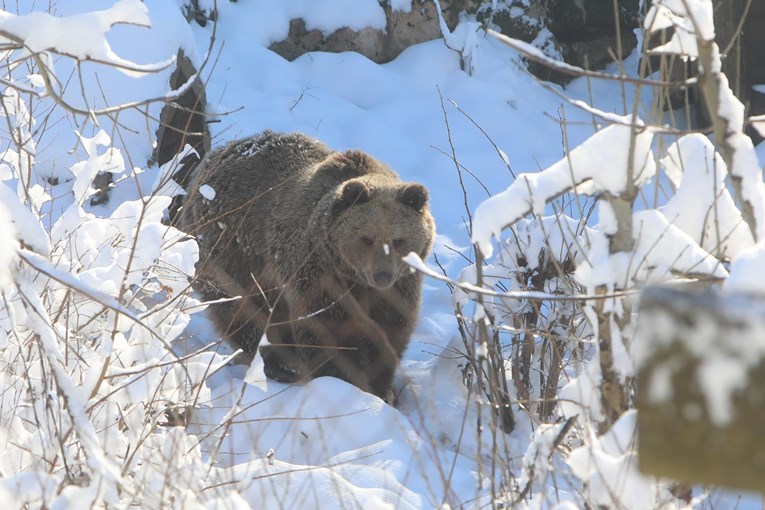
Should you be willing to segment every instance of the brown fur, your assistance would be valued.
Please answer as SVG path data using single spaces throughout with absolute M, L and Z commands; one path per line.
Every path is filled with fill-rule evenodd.
M 418 313 L 423 275 L 413 272 L 399 259 L 412 251 L 425 258 L 431 249 L 436 227 L 427 208 L 427 191 L 419 184 L 405 183 L 385 165 L 360 151 L 334 152 L 322 144 L 303 135 L 269 133 L 232 143 L 212 153 L 195 171 L 181 217 L 181 227 L 198 238 L 201 254 L 197 287 L 207 300 L 242 295 L 240 300 L 210 306 L 210 312 L 220 333 L 252 358 L 264 332 L 272 345 L 260 347 L 268 377 L 284 382 L 325 375 L 336 376 L 384 398 L 388 394 L 394 372 L 411 335 Z M 205 183 L 216 191 L 214 200 L 205 200 L 197 190 Z

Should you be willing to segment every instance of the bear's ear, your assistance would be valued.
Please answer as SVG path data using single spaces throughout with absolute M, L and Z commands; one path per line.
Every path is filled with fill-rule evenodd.
M 349 181 L 344 184 L 334 205 L 334 208 L 336 212 L 346 209 L 353 205 L 365 203 L 369 201 L 371 197 L 371 190 L 365 183 L 358 181 Z
M 428 200 L 428 192 L 426 188 L 419 184 L 406 184 L 399 190 L 399 200 L 404 204 L 415 209 L 417 212 L 422 211 Z

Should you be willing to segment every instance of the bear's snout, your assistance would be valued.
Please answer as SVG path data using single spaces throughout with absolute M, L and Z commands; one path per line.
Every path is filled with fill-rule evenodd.
M 393 279 L 392 273 L 387 271 L 379 271 L 374 273 L 373 277 L 374 281 L 377 285 L 381 287 L 385 287 L 389 286 Z

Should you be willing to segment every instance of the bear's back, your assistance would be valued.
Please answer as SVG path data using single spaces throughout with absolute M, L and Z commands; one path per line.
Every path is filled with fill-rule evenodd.
M 310 168 L 327 157 L 332 152 L 326 145 L 298 133 L 275 133 L 266 131 L 258 136 L 235 141 L 212 153 L 206 162 L 200 176 L 209 175 L 209 181 L 229 184 L 243 193 L 254 193 L 284 183 Z

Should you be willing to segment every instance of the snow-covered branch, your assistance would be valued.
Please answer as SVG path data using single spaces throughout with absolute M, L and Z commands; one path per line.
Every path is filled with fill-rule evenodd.
M 617 196 L 627 187 L 626 170 L 629 165 L 628 156 L 632 131 L 629 120 L 623 124 L 608 126 L 571 151 L 569 155 L 542 172 L 533 174 L 521 174 L 509 188 L 481 203 L 475 210 L 473 240 L 487 257 L 491 256 L 493 249 L 491 242 L 492 237 L 500 238 L 501 231 L 529 213 L 540 215 L 548 203 L 560 195 L 574 189 L 579 193 L 587 194 L 608 193 Z M 651 178 L 655 172 L 655 165 L 651 155 L 652 131 L 647 128 L 636 135 L 633 167 L 636 171 L 635 178 L 638 184 Z
M 19 60 L 30 59 L 34 64 L 37 72 L 29 78 L 33 86 L 11 77 L 3 77 L 0 82 L 6 86 L 39 98 L 48 97 L 68 112 L 88 117 L 95 121 L 97 116 L 114 114 L 127 109 L 135 109 L 159 102 L 171 102 L 177 100 L 199 77 L 195 74 L 189 77 L 187 82 L 172 93 L 98 108 L 83 107 L 75 105 L 64 93 L 65 82 L 56 75 L 53 62 L 56 55 L 69 58 L 79 66 L 85 63 L 93 63 L 116 69 L 128 76 L 138 78 L 150 73 L 155 73 L 166 70 L 176 63 L 175 53 L 163 61 L 146 64 L 137 63 L 124 58 L 115 53 L 108 41 L 107 34 L 116 25 L 131 25 L 147 28 L 151 26 L 146 4 L 138 0 L 121 0 L 107 9 L 88 13 L 57 17 L 45 12 L 34 12 L 22 15 L 16 15 L 0 10 L 0 46 L 10 53 L 17 52 Z
M 524 41 L 510 37 L 490 29 L 486 32 L 521 54 L 525 58 L 541 64 L 555 71 L 571 76 L 639 84 L 649 86 L 669 88 L 685 88 L 695 83 L 696 79 L 692 78 L 682 81 L 668 81 L 647 79 L 621 74 L 613 74 L 585 69 L 550 57 L 535 46 Z
M 148 64 L 138 64 L 118 56 L 112 49 L 106 36 L 107 32 L 114 26 L 120 24 L 130 24 L 145 27 L 151 26 L 146 5 L 139 0 L 120 0 L 105 10 L 61 17 L 57 17 L 44 12 L 35 12 L 24 15 L 16 15 L 0 10 L 0 36 L 13 44 L 4 43 L 4 49 L 23 49 L 31 55 L 52 53 L 69 57 L 82 62 L 90 61 L 111 66 L 131 76 L 139 77 L 144 74 L 161 71 L 174 63 L 174 57 L 163 62 Z
M 727 76 L 723 73 L 720 51 L 715 39 L 712 0 L 655 0 L 645 20 L 645 26 L 648 33 L 670 27 L 674 29 L 671 39 L 665 44 L 653 49 L 652 53 L 664 53 L 681 55 L 697 59 L 698 84 L 713 124 L 715 143 L 720 147 L 722 156 L 727 165 L 737 198 L 741 204 L 743 217 L 757 241 L 765 239 L 765 184 L 752 141 L 744 132 L 745 118 L 745 108 L 730 88 Z

